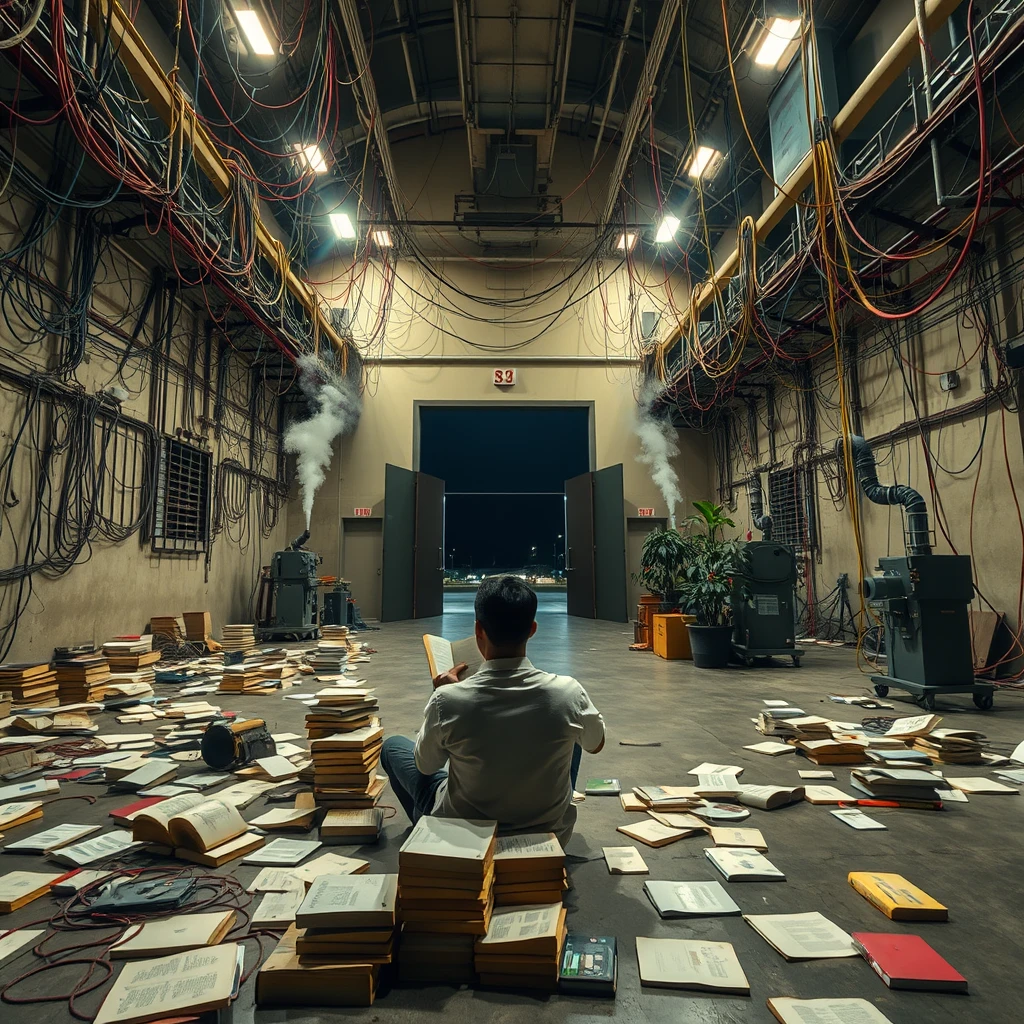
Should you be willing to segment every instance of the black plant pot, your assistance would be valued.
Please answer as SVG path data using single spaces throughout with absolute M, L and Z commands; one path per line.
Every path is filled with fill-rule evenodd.
M 689 634 L 693 663 L 696 668 L 719 669 L 727 667 L 731 652 L 731 638 L 733 629 L 732 625 L 710 626 L 687 624 Z

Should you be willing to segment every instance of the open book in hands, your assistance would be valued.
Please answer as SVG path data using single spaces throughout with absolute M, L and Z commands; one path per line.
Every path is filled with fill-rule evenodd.
M 432 679 L 439 685 L 435 680 L 460 665 L 466 666 L 458 675 L 459 680 L 467 679 L 479 669 L 484 660 L 479 650 L 475 636 L 452 642 L 436 635 L 424 634 L 423 641 Z

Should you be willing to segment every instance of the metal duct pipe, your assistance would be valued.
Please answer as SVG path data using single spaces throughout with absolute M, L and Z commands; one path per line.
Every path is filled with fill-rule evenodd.
M 296 538 L 288 547 L 292 550 L 301 550 L 310 536 L 310 530 L 306 529 L 303 533 Z
M 770 514 L 764 514 L 762 490 L 759 481 L 750 481 L 748 488 L 748 501 L 753 525 L 761 532 L 765 541 L 771 540 L 773 520 Z
M 909 538 L 907 548 L 908 555 L 926 555 L 931 553 L 930 532 L 927 506 L 924 498 L 918 491 L 907 485 L 882 486 L 878 480 L 875 460 L 870 447 L 862 436 L 851 435 L 849 439 L 852 460 L 862 491 L 874 503 L 885 505 L 903 505 L 906 511 Z M 841 447 L 838 453 L 842 459 Z

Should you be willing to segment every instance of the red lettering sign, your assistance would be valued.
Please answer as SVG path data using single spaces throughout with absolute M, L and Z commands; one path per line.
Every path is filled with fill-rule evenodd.
M 368 507 L 356 507 L 353 511 L 354 517 L 363 517 L 368 518 L 372 516 L 372 508 Z

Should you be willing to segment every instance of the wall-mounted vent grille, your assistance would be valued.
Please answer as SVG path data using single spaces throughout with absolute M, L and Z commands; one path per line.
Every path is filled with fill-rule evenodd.
M 195 553 L 205 551 L 209 539 L 210 487 L 212 457 L 209 452 L 170 438 L 164 438 L 161 448 L 157 490 L 154 512 L 151 545 L 153 551 L 160 553 Z

